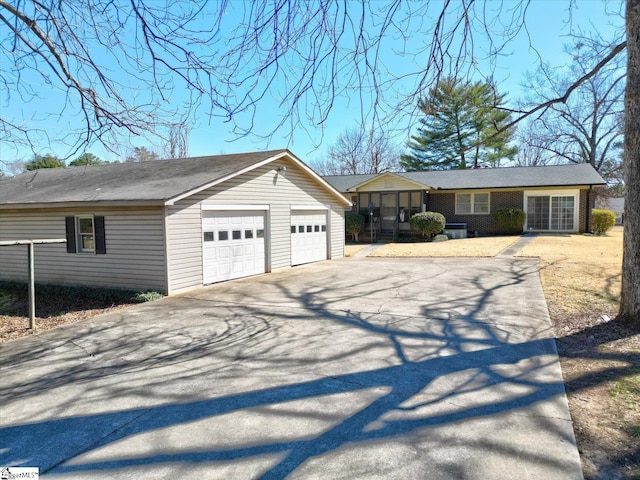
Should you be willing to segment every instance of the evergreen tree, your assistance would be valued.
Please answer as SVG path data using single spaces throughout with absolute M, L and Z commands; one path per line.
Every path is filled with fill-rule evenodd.
M 55 156 L 50 154 L 42 155 L 36 155 L 29 161 L 24 164 L 24 171 L 31 171 L 39 169 L 50 168 L 63 168 L 66 166 L 64 162 Z
M 98 165 L 104 164 L 108 162 L 102 160 L 94 154 L 90 153 L 84 153 L 72 161 L 71 161 L 69 165 L 72 166 Z
M 514 133 L 514 129 L 509 129 L 496 136 L 498 130 L 510 121 L 510 114 L 500 108 L 505 99 L 505 95 L 496 93 L 492 83 L 480 82 L 462 82 L 452 76 L 440 81 L 429 93 L 429 97 L 419 103 L 418 107 L 425 116 L 421 120 L 417 135 L 413 135 L 408 143 L 410 153 L 401 156 L 400 164 L 407 171 L 462 169 L 487 164 L 498 166 L 501 159 L 512 159 L 517 152 L 516 148 L 508 145 Z

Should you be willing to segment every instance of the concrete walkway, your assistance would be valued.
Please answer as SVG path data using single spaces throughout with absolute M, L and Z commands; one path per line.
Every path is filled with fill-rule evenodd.
M 535 239 L 539 235 L 536 233 L 528 233 L 522 235 L 517 241 L 496 255 L 496 258 L 512 258 L 516 256 L 520 251 Z
M 366 257 L 374 251 L 379 248 L 385 245 L 385 243 L 374 243 L 367 246 L 365 247 L 352 256 L 351 258 L 362 258 Z
M 68 479 L 493 479 L 582 479 L 582 475 L 550 323 L 535 262 L 528 259 L 440 259 L 364 258 L 322 262 L 278 273 L 223 283 L 184 295 L 125 309 L 0 346 L 0 466 L 38 466 L 47 478 Z

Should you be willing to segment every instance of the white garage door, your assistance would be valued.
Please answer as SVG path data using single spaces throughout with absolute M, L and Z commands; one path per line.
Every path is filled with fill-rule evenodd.
M 327 215 L 326 211 L 291 211 L 291 257 L 292 265 L 298 265 L 327 259 Z
M 265 251 L 265 217 L 264 212 L 203 212 L 203 283 L 207 284 L 266 272 Z

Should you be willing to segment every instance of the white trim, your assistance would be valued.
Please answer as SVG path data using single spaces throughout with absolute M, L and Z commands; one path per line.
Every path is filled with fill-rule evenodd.
M 325 211 L 330 210 L 330 207 L 326 205 L 290 205 L 290 210 L 307 211 Z
M 171 270 L 170 266 L 171 260 L 171 255 L 169 241 L 169 237 L 168 233 L 169 227 L 168 223 L 169 221 L 169 209 L 163 207 L 163 233 L 164 253 L 165 275 L 165 287 L 167 296 L 172 294 L 172 288 Z M 202 219 L 199 220 L 202 222 Z
M 546 190 L 524 190 L 523 195 L 523 209 L 526 215 L 524 230 L 526 232 L 561 232 L 565 233 L 570 232 L 579 232 L 579 221 L 581 208 L 580 201 L 580 189 L 548 189 Z M 570 196 L 574 197 L 574 210 L 573 227 L 571 230 L 533 229 L 529 229 L 528 224 L 528 198 L 531 196 L 536 197 L 540 196 L 559 197 L 565 197 Z
M 257 205 L 245 204 L 211 204 L 201 203 L 201 211 L 270 211 L 270 205 L 261 204 Z

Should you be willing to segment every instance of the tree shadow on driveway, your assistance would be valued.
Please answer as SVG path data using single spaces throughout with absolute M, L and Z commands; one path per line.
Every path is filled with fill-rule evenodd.
M 580 469 L 548 318 L 538 319 L 540 306 L 527 297 L 540 286 L 533 261 L 486 261 L 482 271 L 469 273 L 468 262 L 402 262 L 376 259 L 355 264 L 350 273 L 370 276 L 365 288 L 351 288 L 340 270 L 328 264 L 213 287 L 208 291 L 135 308 L 27 342 L 14 342 L 2 350 L 4 368 L 15 369 L 0 388 L 0 400 L 14 413 L 32 399 L 34 416 L 2 420 L 0 465 L 39 465 L 42 472 L 80 477 L 115 476 L 129 470 L 189 464 L 224 469 L 253 462 L 242 475 L 265 479 L 313 476 L 356 478 L 395 475 L 404 477 L 513 478 L 514 471 L 552 478 L 580 478 Z M 444 287 L 425 289 L 420 280 L 442 281 Z M 453 294 L 448 286 L 454 279 L 465 283 Z

